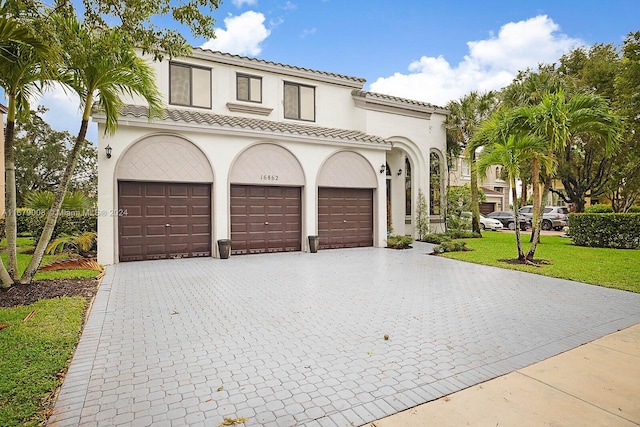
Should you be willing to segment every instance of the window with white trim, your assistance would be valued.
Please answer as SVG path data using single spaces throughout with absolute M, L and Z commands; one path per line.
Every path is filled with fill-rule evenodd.
M 284 82 L 284 117 L 288 119 L 292 119 L 308 121 L 315 121 L 315 87 L 288 82 Z
M 208 108 L 212 108 L 211 81 L 211 69 L 172 62 L 170 66 L 169 79 L 170 77 L 169 100 L 169 104 L 195 107 Z

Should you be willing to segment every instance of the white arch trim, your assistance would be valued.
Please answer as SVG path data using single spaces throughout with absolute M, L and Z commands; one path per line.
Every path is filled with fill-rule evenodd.
M 376 174 L 370 163 L 364 157 L 357 153 L 352 151 L 339 151 L 327 158 L 320 170 L 318 178 L 318 186 L 323 187 L 358 188 L 376 188 L 378 183 Z
M 303 170 L 297 158 L 289 151 L 279 145 L 268 143 L 259 143 L 248 148 L 241 152 L 233 163 L 230 173 L 229 182 L 235 184 L 277 185 L 298 186 L 304 186 L 305 182 L 305 178 Z
M 213 172 L 210 164 L 206 156 L 199 148 L 189 141 L 179 136 L 167 134 L 157 134 L 144 137 L 131 145 L 120 158 L 116 167 L 116 179 L 123 180 L 210 183 L 213 182 Z

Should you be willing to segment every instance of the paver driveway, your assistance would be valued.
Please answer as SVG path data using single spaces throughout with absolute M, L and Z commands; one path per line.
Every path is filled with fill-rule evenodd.
M 429 245 L 417 243 L 413 250 L 399 251 L 371 248 L 231 257 L 227 260 L 211 259 L 166 260 L 119 264 L 108 268 L 50 422 L 56 425 L 191 425 L 218 426 L 225 418 L 247 417 L 246 426 L 343 426 L 360 425 L 534 363 L 640 321 L 640 295 L 546 277 L 459 262 L 427 255 Z

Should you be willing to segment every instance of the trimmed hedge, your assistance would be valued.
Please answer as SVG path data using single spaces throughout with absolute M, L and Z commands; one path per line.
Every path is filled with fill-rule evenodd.
M 575 245 L 581 246 L 614 248 L 623 249 L 635 249 L 640 248 L 640 214 L 633 213 L 629 214 L 604 213 L 582 214 L 573 213 L 569 215 L 570 234 Z
M 599 204 L 589 206 L 585 208 L 585 213 L 613 213 L 612 205 Z M 631 206 L 627 213 L 640 213 L 640 206 Z
M 63 211 L 58 218 L 52 237 L 54 239 L 62 234 L 80 234 L 84 232 L 97 232 L 97 213 L 91 213 L 65 212 Z M 43 230 L 46 219 L 46 215 L 39 214 L 36 210 L 33 214 L 27 216 L 28 231 L 36 242 L 38 240 Z

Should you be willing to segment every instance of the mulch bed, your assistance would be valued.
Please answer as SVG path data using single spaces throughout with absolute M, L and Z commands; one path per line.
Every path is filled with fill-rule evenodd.
M 97 292 L 99 281 L 96 279 L 60 279 L 58 280 L 53 280 L 35 281 L 28 285 L 15 285 L 7 290 L 0 290 L 0 307 L 12 307 L 22 305 L 29 305 L 41 299 L 48 299 L 66 296 L 83 296 L 89 303 Z

